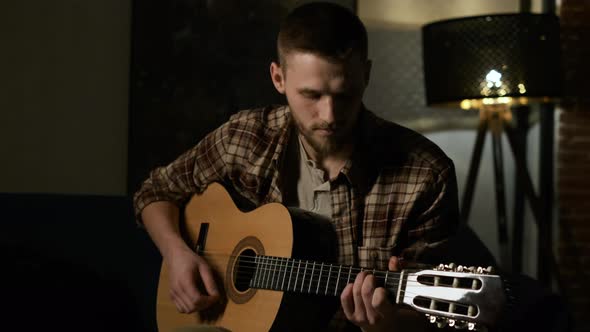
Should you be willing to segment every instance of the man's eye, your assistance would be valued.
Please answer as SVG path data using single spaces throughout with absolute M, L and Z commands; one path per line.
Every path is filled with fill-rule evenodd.
M 316 100 L 321 98 L 321 94 L 311 93 L 305 93 L 304 96 L 305 98 L 310 99 Z

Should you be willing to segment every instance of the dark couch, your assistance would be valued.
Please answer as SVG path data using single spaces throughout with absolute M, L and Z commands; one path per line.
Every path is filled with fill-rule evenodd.
M 125 197 L 84 196 L 37 194 L 0 194 L 0 209 L 2 217 L 2 229 L 0 233 L 3 266 L 0 278 L 1 329 L 7 331 L 155 331 L 155 297 L 161 258 L 145 232 L 136 226 L 133 220 L 131 200 Z

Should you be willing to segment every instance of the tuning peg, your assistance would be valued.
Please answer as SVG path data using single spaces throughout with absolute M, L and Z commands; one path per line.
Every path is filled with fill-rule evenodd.
M 454 319 L 448 319 L 448 326 L 450 327 L 454 327 L 456 322 Z
M 454 327 L 457 329 L 464 329 L 468 328 L 468 323 L 465 321 L 461 321 L 459 320 L 455 322 Z
M 444 328 L 447 324 L 450 321 L 446 318 L 439 317 L 436 321 L 438 329 L 439 328 Z
M 471 331 L 475 330 L 476 326 L 476 324 L 472 322 L 469 322 L 467 325 L 468 330 Z
M 448 322 L 448 319 L 443 317 L 439 317 L 432 315 L 426 314 L 430 323 L 434 324 L 436 323 L 438 328 L 442 328 L 446 326 Z

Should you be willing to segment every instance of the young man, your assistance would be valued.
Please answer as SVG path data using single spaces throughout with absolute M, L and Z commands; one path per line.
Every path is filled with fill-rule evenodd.
M 457 192 L 453 163 L 437 146 L 415 132 L 378 118 L 363 106 L 362 98 L 369 81 L 371 63 L 367 57 L 367 36 L 365 28 L 357 16 L 343 8 L 332 4 L 313 3 L 296 8 L 282 25 L 278 38 L 278 61 L 271 64 L 269 73 L 277 91 L 286 96 L 289 105 L 240 112 L 168 166 L 154 170 L 135 196 L 136 213 L 159 249 L 170 271 L 171 296 L 179 311 L 187 313 L 206 308 L 219 299 L 219 292 L 207 263 L 186 245 L 179 235 L 178 218 L 182 204 L 195 193 L 202 192 L 211 182 L 221 182 L 257 206 L 272 202 L 280 202 L 316 212 L 330 219 L 338 236 L 340 263 L 365 267 L 394 270 L 399 268 L 399 259 L 424 261 L 433 259 L 433 253 L 454 231 L 458 218 Z M 399 310 L 388 301 L 384 289 L 376 286 L 374 276 L 363 272 L 345 288 L 341 296 L 342 316 L 364 331 L 392 331 L 407 317 L 420 319 L 416 322 L 422 328 L 423 317 Z M 195 285 L 199 278 L 205 286 L 207 294 L 198 291 Z

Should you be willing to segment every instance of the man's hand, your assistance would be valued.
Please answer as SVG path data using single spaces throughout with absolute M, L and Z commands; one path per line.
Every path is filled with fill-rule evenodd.
M 356 278 L 353 284 L 348 284 L 344 289 L 341 295 L 341 302 L 346 318 L 366 332 L 373 331 L 390 331 L 393 329 L 395 312 L 398 309 L 388 301 L 386 290 L 382 287 L 377 288 L 374 276 L 365 272 L 361 272 Z M 397 257 L 391 257 L 388 266 L 390 271 L 399 271 L 399 263 Z
M 365 332 L 392 331 L 426 331 L 428 327 L 426 319 L 416 311 L 395 305 L 389 302 L 386 290 L 382 287 L 376 287 L 374 276 L 362 271 L 356 278 L 354 284 L 348 284 L 342 292 L 341 299 L 343 310 L 348 320 L 360 327 Z M 391 257 L 387 267 L 391 271 L 399 271 L 402 267 L 397 257 Z
M 210 267 L 206 261 L 188 248 L 175 250 L 168 256 L 164 258 L 164 263 L 168 265 L 169 271 L 170 293 L 171 299 L 180 313 L 191 313 L 198 310 L 202 310 L 207 308 L 219 300 L 219 292 L 215 283 L 212 271 Z M 201 282 L 205 289 L 200 291 L 198 286 Z
M 142 211 L 141 215 L 145 226 L 150 236 L 158 248 L 163 257 L 163 264 L 167 265 L 169 271 L 170 293 L 171 299 L 180 313 L 188 313 L 207 308 L 219 299 L 219 293 L 215 284 L 212 271 L 208 263 L 189 248 L 180 235 L 179 226 L 179 209 L 175 204 L 165 201 L 157 201 L 146 206 Z

